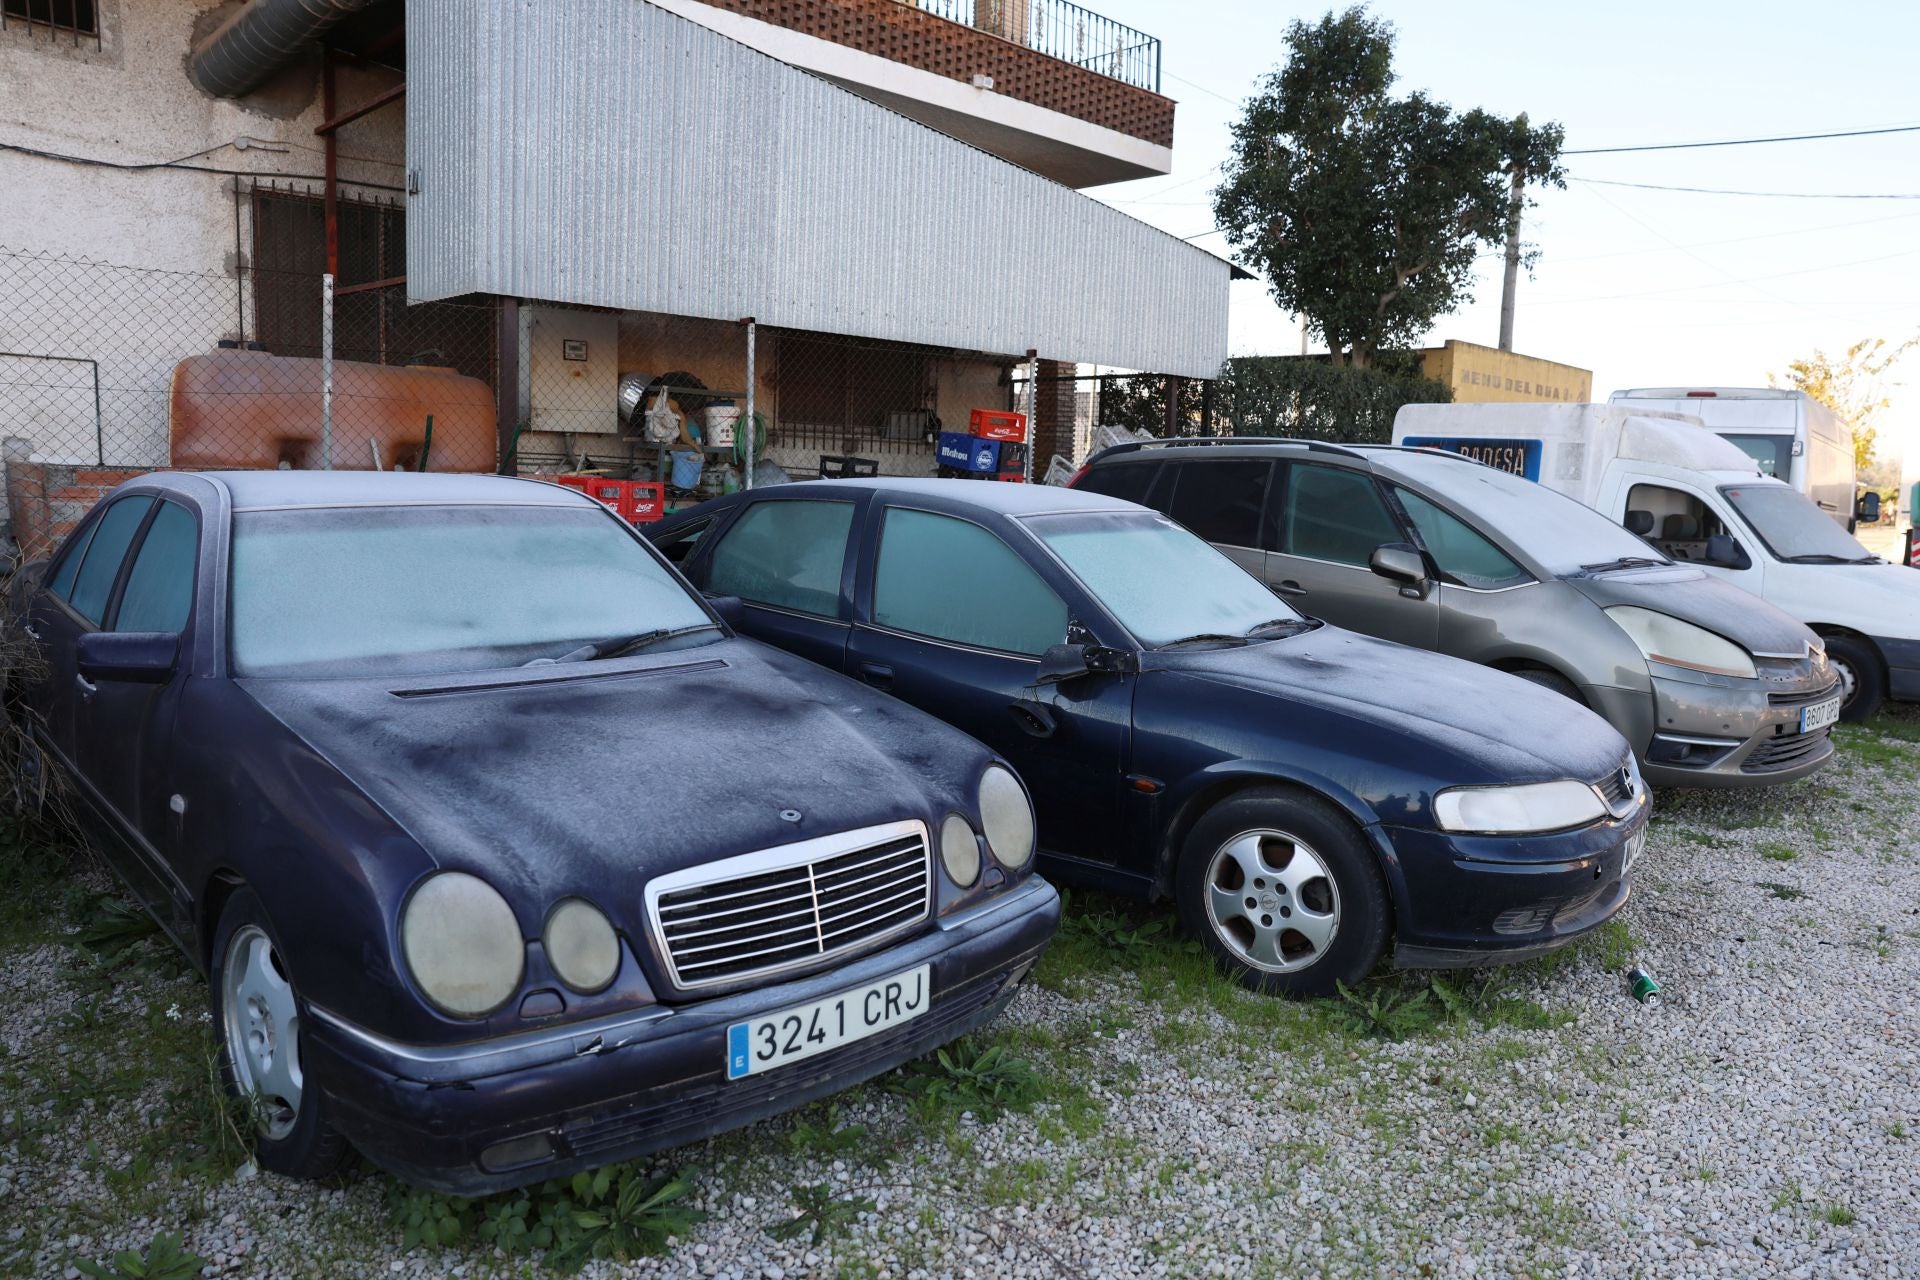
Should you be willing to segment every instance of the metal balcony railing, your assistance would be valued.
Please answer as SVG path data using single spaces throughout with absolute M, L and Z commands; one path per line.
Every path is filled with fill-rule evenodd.
M 1063 0 L 907 0 L 924 11 L 953 22 L 992 33 L 1045 54 L 1138 87 L 1160 92 L 1160 40 Z

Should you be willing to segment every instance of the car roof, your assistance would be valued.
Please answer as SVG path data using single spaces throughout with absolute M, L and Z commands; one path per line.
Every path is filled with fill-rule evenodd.
M 170 473 L 177 476 L 198 476 L 227 489 L 234 510 L 299 507 L 442 504 L 568 506 L 592 502 L 581 492 L 530 478 L 454 473 L 426 473 L 371 471 L 258 470 Z
M 1178 461 L 1213 458 L 1293 456 L 1311 454 L 1316 461 L 1365 468 L 1385 455 L 1407 451 L 1402 445 L 1346 443 L 1285 437 L 1191 437 L 1124 443 L 1110 447 L 1091 458 L 1088 465 L 1130 462 L 1170 463 Z
M 1138 510 L 1137 504 L 1081 490 L 1040 484 L 972 481 L 953 479 L 879 477 L 868 479 L 809 480 L 755 493 L 796 491 L 810 494 L 839 491 L 866 491 L 888 496 L 937 498 L 982 510 L 1015 517 L 1045 513 L 1100 510 Z

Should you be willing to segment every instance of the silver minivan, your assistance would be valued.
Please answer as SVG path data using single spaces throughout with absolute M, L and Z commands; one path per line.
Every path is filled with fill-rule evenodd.
M 1435 450 L 1288 440 L 1204 439 L 1124 444 L 1095 455 L 1071 483 L 1158 509 L 1213 543 L 1301 611 L 1339 626 L 1490 665 L 1556 690 L 1602 714 L 1633 746 L 1648 781 L 1664 786 L 1749 786 L 1791 781 L 1821 768 L 1833 755 L 1829 734 L 1840 707 L 1840 688 L 1818 636 L 1781 610 L 1693 567 L 1673 562 L 1645 541 L 1571 499 L 1482 462 Z

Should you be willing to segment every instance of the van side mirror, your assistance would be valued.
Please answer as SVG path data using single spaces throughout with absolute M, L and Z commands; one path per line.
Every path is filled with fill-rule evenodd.
M 1881 497 L 1880 492 L 1869 490 L 1859 494 L 1856 505 L 1856 519 L 1863 523 L 1877 523 L 1881 518 Z
M 1718 534 L 1707 537 L 1704 553 L 1699 562 L 1712 566 L 1740 570 L 1750 568 L 1752 562 L 1737 540 L 1732 535 Z
M 1369 567 L 1373 573 L 1398 584 L 1402 595 L 1414 599 L 1425 598 L 1428 581 L 1425 561 L 1420 552 L 1407 543 L 1391 543 L 1378 546 L 1370 556 Z
M 176 633 L 122 632 L 92 631 L 81 634 L 76 640 L 75 655 L 78 674 L 87 680 L 158 684 L 170 679 L 177 665 L 179 637 Z

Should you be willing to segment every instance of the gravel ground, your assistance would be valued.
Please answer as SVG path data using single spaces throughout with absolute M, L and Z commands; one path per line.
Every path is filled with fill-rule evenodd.
M 659 1258 L 589 1264 L 583 1274 L 679 1277 L 1357 1275 L 1920 1276 L 1920 715 L 1847 731 L 1842 761 L 1811 781 L 1763 794 L 1663 793 L 1636 894 L 1618 926 L 1576 953 L 1425 992 L 1426 980 L 1388 977 L 1370 989 L 1404 1039 L 1369 1034 L 1337 1005 L 1298 1006 L 1249 997 L 1221 981 L 1150 916 L 1123 920 L 1102 904 L 1076 904 L 1064 938 L 995 1039 L 1037 1069 L 1037 1082 L 997 1116 L 977 1098 L 909 1097 L 878 1082 L 806 1112 L 671 1154 L 660 1166 L 696 1174 L 695 1206 L 708 1215 Z M 0 1275 L 75 1276 L 71 1266 L 179 1229 L 215 1276 L 477 1276 L 541 1274 L 535 1264 L 476 1245 L 402 1250 L 385 1177 L 364 1170 L 325 1190 L 239 1172 L 209 1153 L 190 1166 L 152 1157 L 156 1134 L 209 1146 L 199 987 L 157 958 L 104 977 L 77 970 L 72 949 L 56 940 L 11 951 L 0 966 Z M 797 1189 L 822 1185 L 848 1209 L 819 1238 L 775 1239 L 768 1229 L 794 1217 Z M 1627 997 L 1622 967 L 1631 958 L 1657 974 L 1665 1001 L 1645 1007 Z

